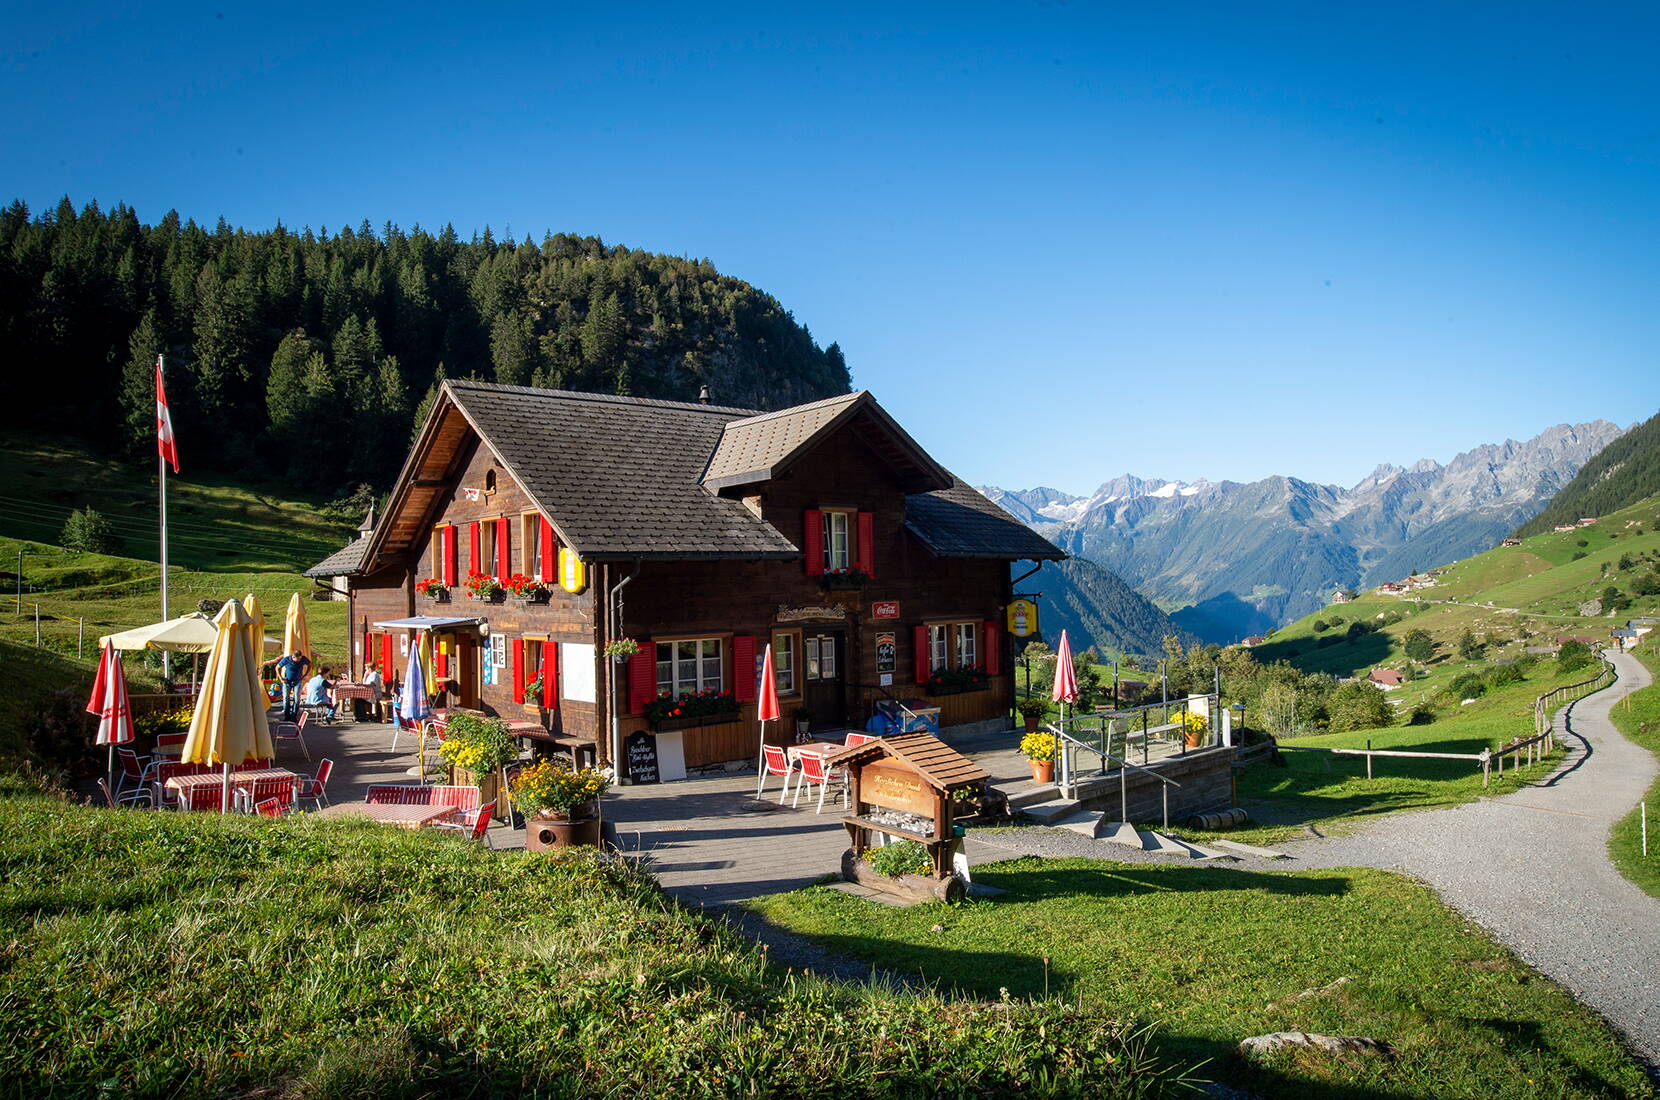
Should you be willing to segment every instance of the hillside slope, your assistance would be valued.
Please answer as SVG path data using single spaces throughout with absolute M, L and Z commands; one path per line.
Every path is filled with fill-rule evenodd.
M 407 450 L 414 411 L 439 375 L 691 401 L 705 385 L 719 404 L 775 408 L 848 391 L 850 378 L 839 347 L 820 347 L 776 298 L 702 260 L 657 254 L 570 234 L 548 234 L 539 242 L 396 227 L 323 229 L 204 227 L 171 213 L 147 225 L 125 204 L 103 211 L 95 201 L 78 210 L 66 197 L 54 210 L 33 214 L 19 201 L 0 212 L 0 338 L 14 362 L 51 367 L 19 371 L 7 381 L 19 407 L 55 410 L 57 424 L 96 448 L 125 445 L 135 457 L 150 458 L 156 356 L 164 353 L 174 422 L 186 468 L 234 471 L 255 462 L 315 491 L 336 494 L 362 481 L 384 489 Z
M 1018 491 L 984 488 L 990 497 L 1074 555 L 1098 562 L 1165 609 L 1182 609 L 1172 616 L 1209 641 L 1227 643 L 1324 605 L 1335 589 L 1360 587 L 1460 558 L 1492 544 L 1550 498 L 1621 431 L 1608 421 L 1557 426 L 1525 442 L 1508 441 L 1467 450 L 1445 466 L 1427 459 L 1406 468 L 1384 465 L 1350 489 L 1279 476 L 1248 483 L 1201 481 L 1189 484 L 1124 476 L 1105 483 L 1091 497 L 1079 498 L 1047 489 Z
M 1573 523 L 1584 517 L 1599 516 L 1623 508 L 1660 491 L 1660 413 L 1613 441 L 1584 464 L 1576 476 L 1554 496 L 1543 510 L 1516 529 L 1515 536 L 1522 537 L 1550 531 L 1555 525 Z
M 1061 630 L 1066 630 L 1075 651 L 1094 646 L 1102 655 L 1122 654 L 1152 655 L 1162 652 L 1162 638 L 1174 635 L 1186 645 L 1198 639 L 1111 572 L 1088 560 L 1075 558 L 1064 561 L 1043 563 L 1041 570 L 1021 583 L 1021 589 L 1041 591 L 1040 612 L 1044 638 L 1052 645 L 1057 643 Z

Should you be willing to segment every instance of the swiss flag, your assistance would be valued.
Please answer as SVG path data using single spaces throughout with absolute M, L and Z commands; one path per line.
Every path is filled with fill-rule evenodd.
M 162 375 L 162 358 L 158 355 L 155 374 L 156 392 L 156 418 L 158 449 L 160 456 L 170 463 L 175 473 L 179 473 L 179 465 L 175 440 Z

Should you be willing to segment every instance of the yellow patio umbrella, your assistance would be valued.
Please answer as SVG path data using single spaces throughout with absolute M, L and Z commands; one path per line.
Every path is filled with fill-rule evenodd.
M 428 630 L 420 630 L 417 636 L 421 659 L 421 665 L 427 693 L 429 697 L 436 693 L 436 654 L 435 643 L 432 632 Z
M 254 682 L 254 690 L 264 706 L 269 707 L 269 698 L 265 691 L 264 674 L 263 670 L 267 659 L 263 656 L 265 648 L 261 643 L 266 639 L 264 634 L 266 619 L 261 603 L 256 594 L 250 592 L 244 600 L 244 608 L 253 622 L 253 637 L 257 639 L 255 652 L 256 656 L 251 668 Z
M 214 620 L 218 630 L 207 661 L 202 688 L 180 758 L 182 762 L 222 767 L 224 775 L 222 812 L 229 812 L 231 767 L 247 761 L 275 756 L 267 723 L 264 693 L 259 689 L 255 621 L 238 600 L 228 600 Z
M 309 629 L 302 599 L 299 593 L 294 593 L 289 602 L 284 625 L 284 654 L 299 652 L 309 658 L 311 654 L 309 635 Z

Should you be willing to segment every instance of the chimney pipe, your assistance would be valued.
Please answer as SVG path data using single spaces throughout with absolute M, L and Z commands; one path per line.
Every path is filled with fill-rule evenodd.
M 698 402 L 706 405 L 710 403 L 710 394 L 707 385 L 702 385 L 698 395 Z

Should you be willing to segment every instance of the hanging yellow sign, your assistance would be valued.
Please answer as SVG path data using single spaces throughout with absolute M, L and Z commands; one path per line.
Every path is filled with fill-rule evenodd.
M 1009 634 L 1018 638 L 1024 638 L 1039 633 L 1038 608 L 1034 601 L 1024 599 L 1016 599 L 1009 604 L 1007 610 L 1007 626 Z
M 568 548 L 561 547 L 559 551 L 560 586 L 570 593 L 579 593 L 586 588 L 586 567 L 577 554 Z

